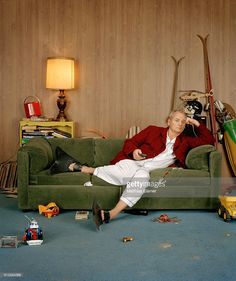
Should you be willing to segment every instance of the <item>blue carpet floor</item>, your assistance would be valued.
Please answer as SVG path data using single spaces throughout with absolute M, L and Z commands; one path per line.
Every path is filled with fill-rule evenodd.
M 0 280 L 27 280 L 32 281 L 36 280 L 81 281 L 194 281 L 223 281 L 236 280 L 235 262 L 236 258 L 236 222 L 225 223 L 215 212 L 195 211 L 184 211 L 165 211 L 171 217 L 177 216 L 182 222 L 164 224 L 153 222 L 152 219 L 160 216 L 164 211 L 150 212 L 148 216 L 136 216 L 123 213 L 115 220 L 109 224 L 103 225 L 101 231 L 96 231 L 91 215 L 88 221 L 74 221 L 75 211 L 63 212 L 56 217 L 49 219 L 42 216 L 35 212 L 26 213 L 28 217 L 33 217 L 38 221 L 44 232 L 44 243 L 40 246 L 21 245 L 17 248 L 0 248 Z M 27 225 L 24 213 L 17 209 L 17 199 L 7 198 L 0 194 L 0 235 L 17 235 L 20 240 Z M 122 243 L 122 236 L 133 236 L 135 241 Z

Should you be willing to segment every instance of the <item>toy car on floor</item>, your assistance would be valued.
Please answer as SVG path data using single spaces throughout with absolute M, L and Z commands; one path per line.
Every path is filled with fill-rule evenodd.
M 228 194 L 224 195 L 220 195 L 219 198 L 221 204 L 218 210 L 218 215 L 223 218 L 225 222 L 229 222 L 232 219 L 236 219 L 236 194 Z

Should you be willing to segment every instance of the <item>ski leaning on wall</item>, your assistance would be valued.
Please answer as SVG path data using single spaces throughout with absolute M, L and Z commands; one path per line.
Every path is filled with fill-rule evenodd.
M 179 66 L 180 62 L 185 58 L 183 57 L 182 57 L 178 60 L 173 56 L 171 56 L 174 62 L 175 66 L 174 79 L 172 95 L 171 107 L 171 111 L 177 108 L 177 102 L 178 88 L 177 90 L 178 84 L 178 78 Z
M 207 103 L 209 106 L 209 112 L 208 116 L 210 120 L 210 128 L 214 137 L 215 137 L 215 145 L 216 147 L 218 143 L 217 130 L 216 120 L 214 102 L 214 98 L 212 84 L 211 79 L 209 62 L 208 55 L 207 45 L 207 41 L 209 34 L 205 37 L 205 38 L 199 35 L 197 35 L 200 39 L 202 43 L 203 48 L 204 64 L 205 85 L 205 92 L 209 94 L 209 95 L 207 98 Z

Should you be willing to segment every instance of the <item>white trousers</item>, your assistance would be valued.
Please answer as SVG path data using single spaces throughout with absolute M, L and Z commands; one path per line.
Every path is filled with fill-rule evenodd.
M 118 162 L 114 165 L 110 165 L 96 168 L 93 174 L 111 184 L 116 185 L 127 185 L 120 199 L 130 207 L 136 204 L 137 202 L 142 196 L 146 188 L 149 184 L 150 175 L 149 174 L 149 170 L 141 165 L 141 161 L 137 161 L 126 159 Z

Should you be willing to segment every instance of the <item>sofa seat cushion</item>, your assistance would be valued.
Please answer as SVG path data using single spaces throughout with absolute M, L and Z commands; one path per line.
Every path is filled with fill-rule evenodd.
M 150 186 L 157 186 L 161 178 L 168 172 L 164 179 L 165 185 L 166 186 L 204 186 L 202 187 L 211 185 L 211 180 L 210 175 L 208 171 L 200 170 L 185 169 L 179 168 L 166 168 L 162 169 L 157 169 L 151 172 L 150 175 Z M 92 176 L 91 181 L 93 185 L 102 186 L 110 186 L 113 184 L 108 183 L 105 181 L 96 176 Z
M 114 185 L 109 183 L 98 177 L 93 175 L 91 178 L 91 183 L 95 186 L 114 186 Z
M 61 185 L 49 185 L 29 185 L 28 191 L 29 201 L 29 207 L 32 209 L 37 209 L 39 204 L 46 205 L 50 202 L 55 202 L 60 209 L 81 209 L 83 210 L 92 208 L 94 198 L 98 198 L 97 199 L 100 205 L 105 209 L 110 209 L 115 206 L 119 199 L 120 195 L 120 188 L 115 186 L 107 187 L 101 186 L 97 187 L 97 186 L 88 187 L 77 185 L 69 185 L 65 186 Z
M 150 175 L 150 182 L 156 183 L 157 182 L 164 176 L 164 180 L 165 184 L 166 187 L 171 186 L 190 186 L 188 187 L 195 186 L 209 186 L 211 183 L 211 178 L 209 172 L 204 170 L 182 169 L 184 168 L 167 168 L 163 169 L 157 169 L 151 172 Z
M 60 173 L 54 175 L 50 175 L 48 170 L 46 170 L 34 175 L 30 175 L 30 184 L 33 185 L 60 185 L 64 186 L 71 185 L 84 185 L 85 182 L 90 181 L 90 175 L 78 172 L 74 172 Z

